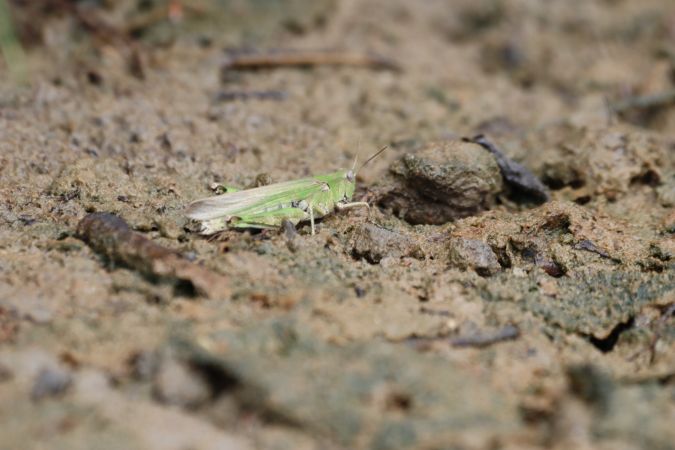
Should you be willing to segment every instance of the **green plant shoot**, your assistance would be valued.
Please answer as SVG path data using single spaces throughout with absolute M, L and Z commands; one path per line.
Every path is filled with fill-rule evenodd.
M 300 222 L 309 220 L 311 227 L 311 233 L 315 235 L 315 219 L 321 218 L 335 211 L 360 206 L 369 207 L 368 202 L 351 202 L 355 189 L 356 174 L 355 165 L 349 170 L 342 170 L 328 174 L 227 193 L 194 201 L 188 207 L 186 213 L 187 217 L 201 222 L 201 234 L 212 234 L 228 228 L 247 228 L 268 229 L 279 228 L 285 219 L 296 225 Z M 385 150 L 385 146 L 367 160 L 361 168 Z

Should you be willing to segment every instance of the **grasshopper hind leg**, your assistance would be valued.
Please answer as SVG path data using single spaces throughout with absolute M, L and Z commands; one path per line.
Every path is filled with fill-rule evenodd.
M 296 225 L 301 221 L 307 219 L 307 213 L 299 208 L 282 208 L 271 211 L 262 212 L 257 214 L 245 215 L 232 220 L 229 226 L 233 228 L 246 228 L 269 229 L 275 229 L 279 228 L 285 219 Z
M 244 229 L 258 229 L 262 230 L 267 229 L 274 229 L 278 227 L 272 225 L 257 223 L 253 223 L 238 221 L 238 222 L 231 224 L 229 228 Z

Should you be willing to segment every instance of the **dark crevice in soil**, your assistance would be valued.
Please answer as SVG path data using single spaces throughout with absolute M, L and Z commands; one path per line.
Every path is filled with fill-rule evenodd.
M 659 174 L 655 171 L 650 169 L 641 174 L 631 178 L 630 183 L 631 186 L 640 185 L 644 185 L 652 187 L 657 187 L 660 183 L 660 178 Z
M 553 177 L 545 174 L 542 178 L 542 182 L 552 191 L 562 190 L 566 187 L 570 187 L 574 189 L 579 189 L 585 186 L 586 182 L 582 177 L 582 175 L 575 173 L 574 178 L 570 180 L 566 180 L 561 178 Z
M 506 268 L 507 269 L 512 267 L 512 261 L 510 256 L 506 248 L 502 248 L 494 246 L 492 247 L 492 251 L 496 254 L 498 262 L 502 268 Z
M 286 414 L 267 405 L 265 400 L 266 396 L 265 392 L 258 387 L 239 377 L 239 375 L 230 371 L 216 362 L 200 360 L 189 362 L 191 369 L 202 377 L 209 386 L 211 393 L 211 401 L 214 402 L 221 397 L 227 395 L 232 395 L 236 402 L 242 414 L 253 414 L 260 420 L 264 422 L 299 429 L 303 428 L 299 422 Z
M 591 201 L 591 197 L 588 195 L 584 195 L 574 199 L 574 202 L 579 205 L 583 205 L 587 204 Z
M 200 374 L 209 386 L 212 399 L 216 399 L 225 393 L 230 392 L 241 385 L 241 381 L 234 375 L 226 372 L 219 365 L 202 361 L 197 362 L 192 362 L 190 365 L 195 372 Z
M 188 280 L 178 280 L 174 285 L 174 296 L 191 297 L 189 298 L 196 297 L 198 294 L 197 289 L 192 281 Z
M 634 323 L 634 319 L 632 316 L 628 321 L 617 324 L 607 337 L 603 338 L 597 338 L 593 336 L 588 336 L 589 341 L 599 350 L 604 353 L 611 352 L 614 348 L 620 336 L 623 332 L 628 330 L 633 327 Z
M 572 366 L 567 368 L 567 374 L 570 391 L 576 396 L 591 406 L 596 408 L 599 412 L 604 413 L 608 411 L 615 385 L 609 375 L 604 372 L 600 369 L 592 364 L 583 364 Z

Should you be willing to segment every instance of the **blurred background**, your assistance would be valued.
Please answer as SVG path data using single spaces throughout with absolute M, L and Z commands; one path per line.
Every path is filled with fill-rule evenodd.
M 560 1 L 512 0 L 428 0 L 418 4 L 404 1 L 312 0 L 123 0 L 119 1 L 91 0 L 0 0 L 1 44 L 5 67 L 18 79 L 39 71 L 37 59 L 52 67 L 64 68 L 98 66 L 102 52 L 121 54 L 133 76 L 142 77 L 144 65 L 161 65 L 166 55 L 159 57 L 157 53 L 177 44 L 219 48 L 256 49 L 288 45 L 315 48 L 346 48 L 381 51 L 393 57 L 399 54 L 401 66 L 424 73 L 424 64 L 463 65 L 465 74 L 477 69 L 482 76 L 498 76 L 524 89 L 547 88 L 565 102 L 591 101 L 585 95 L 601 94 L 629 121 L 660 130 L 670 130 L 674 119 L 667 107 L 673 100 L 672 90 L 675 30 L 675 11 L 670 1 L 662 0 L 630 1 L 626 0 Z M 457 57 L 458 50 L 469 56 L 468 60 L 453 61 L 433 56 Z M 26 58 L 26 53 L 39 52 L 38 58 Z

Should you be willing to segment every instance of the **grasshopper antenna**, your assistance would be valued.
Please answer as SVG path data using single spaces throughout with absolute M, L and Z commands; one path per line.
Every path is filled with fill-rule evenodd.
M 384 146 L 374 154 L 367 159 L 358 169 L 359 171 L 370 162 L 373 160 L 385 151 L 389 146 L 390 145 L 386 145 Z
M 357 141 L 357 149 L 356 154 L 354 160 L 354 162 L 352 166 L 351 171 L 354 172 L 358 161 L 358 155 L 360 150 L 361 142 L 361 138 L 360 135 Z

